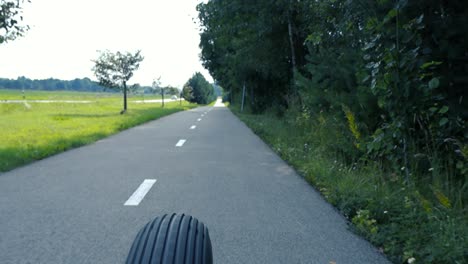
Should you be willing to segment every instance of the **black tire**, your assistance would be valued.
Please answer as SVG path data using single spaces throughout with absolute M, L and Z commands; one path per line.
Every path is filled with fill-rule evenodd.
M 147 264 L 151 263 L 164 264 L 212 264 L 213 262 L 211 243 L 207 227 L 195 218 L 188 215 L 167 214 L 161 217 L 158 217 L 148 223 L 140 230 L 135 239 L 129 253 L 126 264 Z

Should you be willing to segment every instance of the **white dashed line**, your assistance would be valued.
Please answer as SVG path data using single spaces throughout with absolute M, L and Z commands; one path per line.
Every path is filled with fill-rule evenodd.
M 196 128 L 195 124 L 194 126 L 193 124 L 190 128 L 191 130 L 192 128 L 192 130 Z
M 201 121 L 203 119 L 199 118 L 198 117 L 197 121 Z
M 179 140 L 175 146 L 178 147 L 182 147 L 186 141 L 185 139 L 180 139 L 182 140 Z
M 145 196 L 149 191 L 157 180 L 155 179 L 145 179 L 143 182 L 137 189 L 124 204 L 124 206 L 138 206 Z

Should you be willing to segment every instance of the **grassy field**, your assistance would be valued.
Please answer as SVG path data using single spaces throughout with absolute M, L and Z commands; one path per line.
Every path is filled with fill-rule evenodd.
M 87 144 L 116 133 L 127 128 L 173 113 L 196 107 L 198 105 L 182 102 L 181 106 L 179 102 L 166 103 L 165 109 L 159 103 L 151 104 L 142 104 L 132 103 L 132 98 L 129 98 L 128 112 L 123 115 L 118 114 L 122 108 L 122 98 L 121 94 L 61 92 L 36 92 L 27 91 L 28 100 L 88 100 L 93 102 L 87 104 L 73 103 L 37 103 L 29 102 L 25 104 L 20 103 L 10 104 L 0 103 L 0 171 L 3 172 L 66 150 Z M 9 90 L 0 90 L 0 100 L 22 100 L 21 91 Z
M 86 92 L 64 91 L 53 91 L 55 92 L 48 91 L 26 90 L 24 96 L 26 100 L 78 100 L 97 101 L 101 101 L 106 99 L 110 99 L 121 98 L 121 93 L 99 92 Z M 5 89 L 0 89 L 0 101 L 5 100 L 23 100 L 23 94 L 21 90 Z M 161 99 L 161 95 L 157 94 L 129 94 L 128 97 L 129 101 L 136 100 L 144 100 Z M 170 98 L 173 96 L 165 96 L 165 98 Z

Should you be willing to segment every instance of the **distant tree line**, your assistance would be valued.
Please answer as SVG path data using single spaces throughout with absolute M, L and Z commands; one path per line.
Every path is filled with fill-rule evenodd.
M 152 93 L 157 94 L 161 94 L 161 89 L 164 89 L 164 94 L 167 95 L 175 95 L 179 96 L 180 92 L 178 88 L 168 85 L 169 86 L 161 87 L 157 87 L 155 88 L 147 86 L 142 87 L 143 90 L 142 93 L 148 94 Z
M 0 78 L 0 89 L 36 90 L 57 91 L 99 92 L 106 91 L 111 92 L 115 92 L 117 91 L 102 86 L 88 78 L 77 78 L 73 80 L 62 80 L 53 78 L 43 79 L 31 79 L 24 77 L 20 77 L 16 79 Z M 160 87 L 142 86 L 138 84 L 134 84 L 129 89 L 131 93 L 160 94 L 162 89 L 164 89 L 164 93 L 168 95 L 179 95 L 180 93 L 178 88 L 171 86 Z
M 37 78 L 33 80 L 25 77 L 20 77 L 15 80 L 15 79 L 0 78 L 0 88 L 5 89 L 15 89 L 36 90 L 59 91 L 57 90 L 66 91 L 78 91 L 95 92 L 99 92 L 104 91 L 105 88 L 101 86 L 96 82 L 93 81 L 88 78 L 83 78 L 81 79 L 77 78 L 73 80 L 62 80 L 53 78 L 43 79 L 38 80 Z

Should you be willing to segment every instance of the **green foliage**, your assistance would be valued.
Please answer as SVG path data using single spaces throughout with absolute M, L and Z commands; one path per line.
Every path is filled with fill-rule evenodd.
M 95 93 L 78 93 L 36 92 L 30 96 L 34 99 L 72 100 L 92 100 L 92 103 L 37 103 L 31 102 L 27 104 L 0 104 L 0 124 L 9 124 L 0 128 L 0 171 L 6 171 L 14 168 L 49 156 L 63 151 L 90 143 L 123 130 L 172 113 L 196 107 L 196 105 L 185 102 L 181 105 L 177 102 L 169 103 L 163 110 L 159 105 L 136 103 L 130 102 L 132 109 L 125 115 L 118 115 L 119 106 L 117 94 L 101 94 L 98 98 Z M 21 92 L 12 90 L 4 91 L 0 90 L 0 98 L 16 99 L 21 97 Z
M 22 5 L 25 1 L 23 0 L 0 0 L 0 44 L 7 41 L 16 39 L 17 37 L 21 37 L 30 27 L 21 24 L 22 19 L 23 21 L 22 12 Z M 30 2 L 28 0 L 25 2 Z
M 215 100 L 214 88 L 204 77 L 200 72 L 196 72 L 187 82 L 184 86 L 182 94 L 185 100 L 199 104 L 207 104 Z
M 245 82 L 248 92 L 248 102 L 254 111 L 263 111 L 274 103 L 285 105 L 289 104 L 285 91 L 292 79 L 292 57 L 288 33 L 288 22 L 292 21 L 293 25 L 299 25 L 298 20 L 300 20 L 299 8 L 289 11 L 292 5 L 302 5 L 294 1 L 284 0 L 271 2 L 266 0 L 256 1 L 234 0 L 229 2 L 221 1 L 210 1 L 198 5 L 199 18 L 203 31 L 201 35 L 200 47 L 202 48 L 201 57 L 204 65 L 210 72 L 214 79 L 218 81 L 221 86 L 228 88 L 232 99 L 234 94 L 240 94 Z M 297 54 L 302 54 L 304 50 L 302 43 L 305 38 L 304 34 L 300 29 L 293 27 L 298 30 L 293 30 L 294 34 L 293 39 Z M 303 61 L 302 56 L 298 56 L 297 64 L 302 65 Z
M 204 65 L 226 90 L 226 97 L 234 108 L 239 102 L 245 82 L 247 109 L 254 113 L 268 113 L 257 117 L 247 116 L 258 123 L 253 125 L 255 132 L 267 139 L 281 156 L 300 168 L 344 214 L 352 218 L 361 212 L 355 219 L 358 231 L 383 248 L 399 264 L 413 258 L 422 263 L 463 263 L 467 257 L 460 248 L 466 248 L 466 240 L 459 239 L 456 232 L 466 234 L 466 228 L 455 227 L 450 221 L 466 226 L 466 206 L 468 202 L 468 135 L 467 131 L 468 107 L 467 101 L 468 71 L 468 2 L 460 0 L 449 1 L 433 0 L 372 0 L 350 1 L 346 0 L 258 1 L 233 0 L 229 1 L 209 1 L 198 6 L 202 31 L 200 43 Z M 333 174 L 350 168 L 353 176 L 338 180 Z M 333 169 L 328 169 L 314 160 L 318 156 Z M 361 167 L 363 175 L 354 175 L 355 167 Z M 378 227 L 377 232 L 371 232 L 374 218 Z M 382 215 L 382 206 L 393 209 L 383 209 L 390 213 Z M 443 214 L 451 215 L 450 220 L 444 219 Z M 331 160 L 343 165 L 339 169 Z M 296 58 L 296 68 L 292 62 L 294 54 Z M 278 124 L 269 119 L 279 119 Z M 431 233 L 436 228 L 443 231 Z M 386 194 L 381 196 L 376 190 Z
M 377 234 L 378 230 L 375 219 L 371 219 L 369 210 L 359 210 L 356 215 L 352 218 L 352 222 L 357 230 L 362 234 L 367 236 L 371 236 Z
M 240 98 L 242 85 L 246 85 L 246 99 L 252 112 L 260 112 L 272 106 L 281 116 L 288 109 L 296 109 L 298 116 L 307 111 L 312 117 L 322 113 L 330 113 L 340 122 L 347 123 L 359 151 L 343 151 L 352 155 L 346 159 L 378 161 L 381 168 L 396 170 L 405 175 L 407 184 L 427 178 L 428 170 L 441 161 L 450 173 L 445 189 L 464 185 L 466 181 L 464 170 L 467 159 L 461 153 L 460 146 L 467 145 L 468 136 L 466 129 L 468 110 L 466 101 L 468 38 L 468 4 L 463 1 L 418 0 L 414 1 L 348 1 L 344 0 L 324 1 L 263 1 L 249 2 L 238 0 L 229 2 L 209 1 L 198 6 L 200 22 L 203 30 L 201 36 L 202 60 L 213 76 L 227 89 L 230 100 Z M 293 45 L 297 54 L 297 72 L 292 71 L 288 26 L 292 24 L 294 43 L 302 45 Z M 441 179 L 432 179 L 425 184 L 434 184 Z
M 294 119 L 288 112 L 281 120 L 272 112 L 261 115 L 256 115 L 241 113 L 236 105 L 229 106 L 252 130 L 269 144 L 273 150 L 289 163 L 312 184 L 317 188 L 328 201 L 338 208 L 349 221 L 353 223 L 353 230 L 369 239 L 395 263 L 408 263 L 408 259 L 415 259 L 415 263 L 466 263 L 468 259 L 467 248 L 468 228 L 466 211 L 453 206 L 453 200 L 438 188 L 434 188 L 424 196 L 416 186 L 407 186 L 401 179 L 401 175 L 395 172 L 380 170 L 376 164 L 366 161 L 348 162 L 345 157 L 356 149 L 352 141 L 354 137 L 350 132 L 346 122 L 338 124 L 332 113 L 320 113 L 317 117 L 311 116 L 305 111 Z M 343 139 L 348 133 L 349 139 Z

